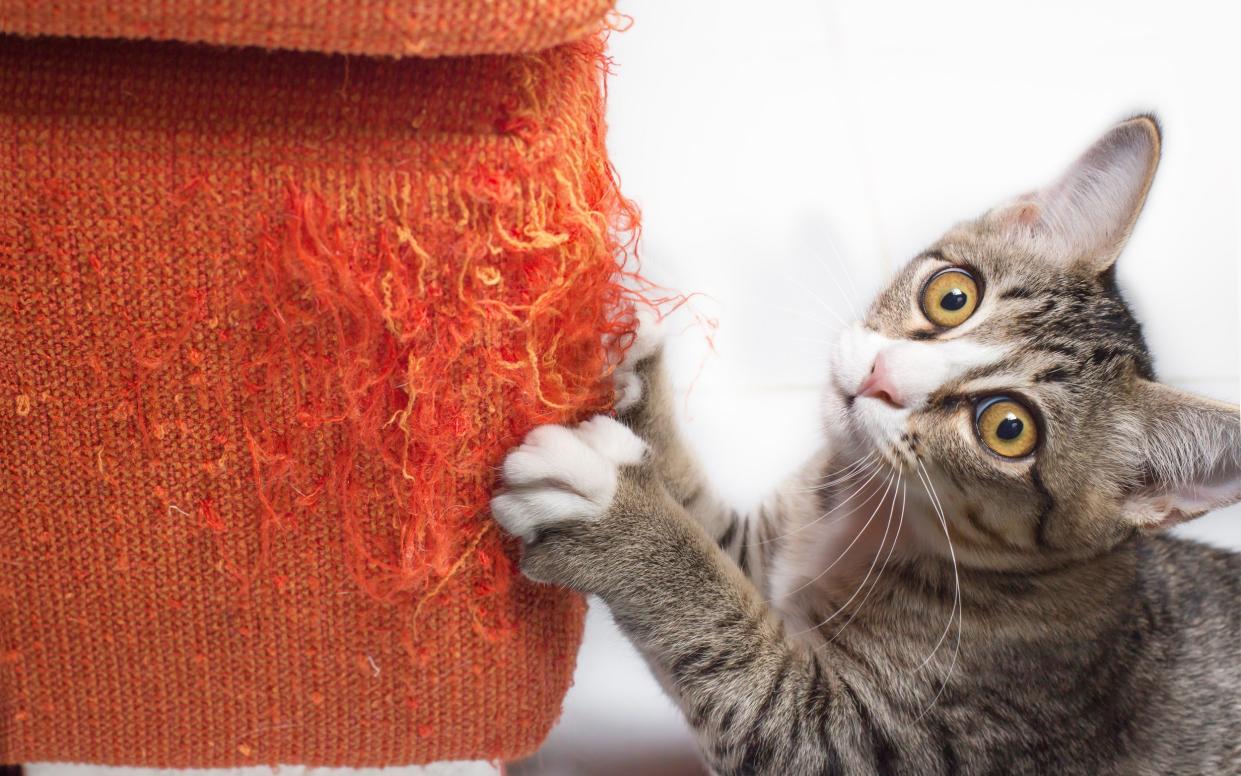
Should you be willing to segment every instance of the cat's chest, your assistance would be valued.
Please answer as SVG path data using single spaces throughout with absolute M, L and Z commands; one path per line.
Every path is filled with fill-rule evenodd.
M 902 541 L 898 533 L 899 515 L 863 502 L 851 510 L 841 509 L 835 513 L 804 516 L 786 536 L 774 555 L 768 578 L 768 590 L 772 604 L 789 626 L 796 631 L 814 629 L 825 631 L 856 618 L 867 607 L 876 605 L 876 593 L 883 585 L 893 557 L 899 553 Z

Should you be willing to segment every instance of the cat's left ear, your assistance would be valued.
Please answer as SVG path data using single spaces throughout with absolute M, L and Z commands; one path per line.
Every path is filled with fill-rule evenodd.
M 1241 407 L 1200 397 L 1152 381 L 1140 380 L 1136 388 L 1142 431 L 1134 439 L 1141 475 L 1125 498 L 1124 513 L 1144 530 L 1155 531 L 1241 501 Z
M 1110 268 L 1123 248 L 1143 206 L 1160 158 L 1161 134 L 1157 120 L 1152 115 L 1142 115 L 1118 124 L 1103 135 L 1053 184 L 992 212 L 988 217 L 1015 237 L 1033 242 L 1041 254 L 1100 273 Z

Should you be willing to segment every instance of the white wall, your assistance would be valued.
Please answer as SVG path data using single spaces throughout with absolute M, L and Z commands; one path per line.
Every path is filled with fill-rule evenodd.
M 817 387 L 823 376 L 824 339 L 838 316 L 851 317 L 887 273 L 955 222 L 1052 177 L 1113 121 L 1140 110 L 1157 110 L 1166 130 L 1163 162 L 1144 214 L 1119 268 L 1120 279 L 1146 329 L 1162 379 L 1221 399 L 1238 402 L 1238 142 L 1237 14 L 1229 3 L 1120 1 L 891 3 L 871 0 L 769 0 L 765 3 L 694 0 L 620 0 L 635 25 L 611 41 L 618 69 L 610 88 L 611 150 L 627 191 L 644 209 L 643 263 L 649 275 L 680 290 L 704 292 L 695 304 L 701 315 L 718 319 L 715 354 L 707 354 L 701 329 L 689 328 L 673 345 L 681 386 L 699 378 L 686 400 L 687 429 L 722 488 L 739 502 L 755 499 L 814 443 Z M 651 759 L 668 763 L 662 773 L 689 773 L 693 747 L 679 718 L 597 606 L 563 721 L 539 757 L 519 772 L 552 774 L 653 773 Z M 1241 508 L 1206 517 L 1188 531 L 1241 549 Z

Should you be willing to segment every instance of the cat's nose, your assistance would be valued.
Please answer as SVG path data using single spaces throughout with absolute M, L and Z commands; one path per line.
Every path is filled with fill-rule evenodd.
M 893 383 L 890 370 L 887 365 L 884 353 L 880 352 L 876 357 L 867 376 L 863 381 L 857 392 L 856 397 L 865 397 L 878 399 L 895 408 L 903 408 L 905 403 Z

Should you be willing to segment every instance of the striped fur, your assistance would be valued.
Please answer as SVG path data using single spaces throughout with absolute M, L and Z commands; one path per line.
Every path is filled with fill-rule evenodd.
M 601 453 L 574 455 L 562 475 L 505 479 L 509 493 L 493 502 L 497 519 L 524 541 L 523 568 L 531 577 L 600 595 L 695 728 L 706 761 L 717 774 L 1241 774 L 1241 556 L 1164 536 L 1166 526 L 1241 498 L 1241 424 L 1236 409 L 1159 386 L 1140 329 L 1116 287 L 1112 263 L 1141 206 L 1159 153 L 1154 121 L 1140 117 L 1103 137 L 1057 184 L 956 228 L 903 269 L 833 353 L 833 381 L 825 396 L 824 449 L 754 514 L 741 514 L 717 499 L 679 435 L 658 349 L 624 366 L 627 402 L 619 420 L 647 446 L 640 460 L 615 459 L 615 491 L 603 515 L 522 511 L 516 506 L 570 493 L 577 479 L 613 483 L 609 472 L 567 471 L 606 456 L 591 427 L 614 448 L 620 431 L 597 420 L 574 433 Z M 853 392 L 876 343 L 910 343 L 950 362 L 916 403 L 895 411 Z M 981 448 L 971 426 L 975 398 L 998 392 L 1020 395 L 1038 411 L 1042 443 L 1029 459 L 1003 460 Z M 968 322 L 948 332 L 929 328 L 915 301 L 926 276 L 944 266 L 967 266 L 986 284 L 983 302 Z M 1102 223 L 1074 223 L 1092 206 Z

